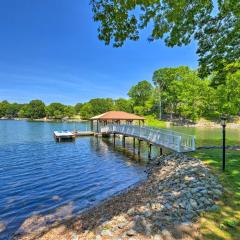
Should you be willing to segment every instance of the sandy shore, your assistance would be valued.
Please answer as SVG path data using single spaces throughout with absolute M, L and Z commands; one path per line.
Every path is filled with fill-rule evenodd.
M 34 216 L 26 220 L 22 225 L 14 239 L 27 240 L 33 239 L 46 240 L 67 240 L 94 239 L 98 240 L 119 239 L 137 239 L 164 239 L 168 240 L 179 239 L 201 239 L 198 229 L 197 219 L 201 212 L 217 209 L 215 202 L 222 193 L 222 187 L 218 183 L 216 178 L 210 174 L 208 170 L 200 160 L 177 154 L 164 156 L 154 161 L 147 167 L 148 177 L 145 181 L 119 194 L 84 212 L 80 215 L 76 217 L 72 217 L 71 212 L 71 208 L 66 208 L 64 213 L 65 217 L 70 216 L 64 221 L 56 221 L 48 227 L 46 223 L 52 216 Z

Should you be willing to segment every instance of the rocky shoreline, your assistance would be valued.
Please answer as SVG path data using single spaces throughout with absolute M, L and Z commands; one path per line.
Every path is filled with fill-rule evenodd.
M 148 178 L 136 186 L 119 194 L 84 212 L 79 216 L 60 223 L 56 223 L 50 227 L 44 227 L 44 216 L 27 219 L 22 225 L 19 232 L 14 239 L 27 240 L 33 239 L 46 240 L 74 240 L 87 239 L 91 240 L 126 239 L 136 240 L 147 239 L 164 240 L 183 239 L 192 239 L 201 238 L 196 221 L 201 212 L 206 211 L 214 211 L 218 209 L 216 202 L 222 194 L 223 189 L 216 177 L 212 175 L 202 161 L 182 154 L 170 154 L 172 155 L 163 156 L 151 162 L 147 167 Z

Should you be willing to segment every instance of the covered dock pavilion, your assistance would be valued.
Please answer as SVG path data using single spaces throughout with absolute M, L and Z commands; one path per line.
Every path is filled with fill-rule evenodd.
M 94 131 L 99 132 L 100 128 L 100 127 L 105 126 L 108 124 L 123 124 L 123 123 L 127 124 L 131 124 L 138 123 L 139 127 L 140 125 L 144 125 L 145 118 L 134 114 L 121 111 L 111 111 L 95 116 L 90 119 L 91 123 L 91 131 Z

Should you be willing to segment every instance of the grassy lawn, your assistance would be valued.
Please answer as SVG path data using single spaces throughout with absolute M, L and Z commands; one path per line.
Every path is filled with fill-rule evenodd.
M 221 207 L 217 211 L 213 212 L 207 212 L 203 214 L 199 220 L 200 226 L 200 230 L 203 235 L 206 239 L 233 239 L 240 240 L 240 151 L 227 151 L 227 155 L 226 170 L 224 173 L 221 170 L 221 158 L 222 160 L 221 150 L 209 149 L 211 150 L 199 150 L 189 155 L 202 159 L 209 167 L 214 174 L 218 176 L 219 180 L 224 187 L 224 193 L 220 200 L 216 203 Z
M 164 121 L 162 121 L 150 116 L 146 116 L 145 118 L 146 118 L 145 122 L 147 126 L 161 128 L 166 128 L 166 122 Z

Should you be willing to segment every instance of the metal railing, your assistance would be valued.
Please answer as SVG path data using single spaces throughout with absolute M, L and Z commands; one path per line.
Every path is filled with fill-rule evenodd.
M 144 140 L 148 141 L 153 144 L 162 146 L 169 149 L 173 150 L 177 152 L 182 152 L 195 151 L 195 137 L 191 135 L 189 135 L 183 134 L 178 132 L 165 129 L 154 128 L 150 127 L 133 125 L 124 125 L 110 124 L 101 128 L 101 133 L 113 133 L 126 135 L 138 138 Z

